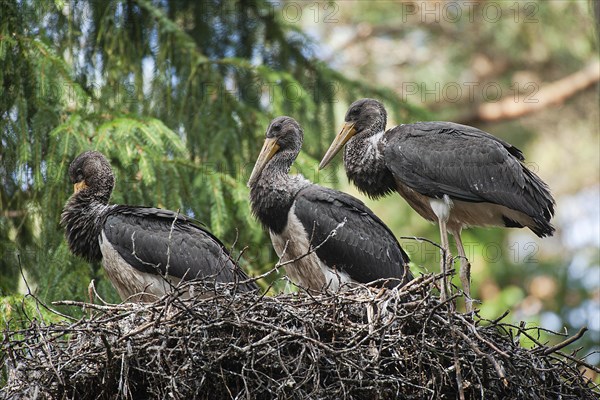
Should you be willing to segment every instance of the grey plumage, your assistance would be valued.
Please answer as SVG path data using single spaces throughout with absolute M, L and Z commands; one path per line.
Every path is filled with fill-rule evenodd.
M 170 211 L 155 208 L 108 204 L 114 185 L 114 178 L 107 159 L 99 152 L 90 151 L 82 153 L 72 163 L 68 172 L 77 190 L 66 203 L 61 218 L 61 223 L 65 228 L 65 235 L 71 252 L 90 261 L 101 261 L 115 287 L 124 300 L 142 290 L 146 290 L 158 296 L 162 295 L 169 286 L 162 283 L 165 279 L 175 282 L 181 280 L 202 279 L 210 286 L 216 283 L 239 282 L 250 279 L 236 264 L 220 241 L 204 228 L 186 217 Z M 238 290 L 254 290 L 258 287 L 253 282 L 237 285 Z M 152 288 L 144 288 L 148 284 L 156 286 Z
M 386 142 L 384 146 L 384 159 L 386 165 L 396 180 L 401 182 L 423 195 L 435 198 L 442 198 L 445 194 L 454 200 L 477 203 L 488 203 L 500 205 L 523 214 L 518 220 L 512 221 L 509 215 L 502 216 L 516 224 L 508 227 L 528 227 L 540 237 L 551 235 L 555 230 L 549 222 L 554 212 L 554 201 L 546 184 L 523 164 L 524 158 L 520 151 L 511 145 L 482 131 L 472 127 L 446 122 L 424 122 L 393 127 L 386 134 Z M 469 225 L 494 225 L 482 219 Z
M 338 151 L 345 145 L 344 164 L 348 177 L 361 191 L 374 198 L 382 197 L 396 190 L 423 218 L 440 223 L 442 244 L 447 250 L 446 227 L 455 237 L 462 265 L 461 272 L 463 287 L 468 295 L 469 269 L 460 237 L 461 230 L 470 226 L 488 226 L 527 227 L 540 237 L 550 236 L 555 232 L 550 220 L 554 213 L 555 202 L 547 185 L 524 164 L 524 156 L 520 150 L 504 141 L 476 128 L 449 122 L 422 122 L 397 126 L 385 131 L 387 116 L 385 109 L 379 101 L 372 99 L 362 99 L 353 103 L 346 113 L 344 126 L 321 161 L 320 168 L 328 164 Z
M 267 130 L 265 143 L 249 181 L 252 212 L 270 232 L 274 246 L 279 253 L 286 252 L 286 260 L 298 258 L 311 249 L 319 246 L 314 254 L 285 267 L 289 274 L 299 285 L 318 291 L 329 285 L 337 286 L 346 280 L 363 283 L 367 283 L 382 279 L 389 279 L 388 285 L 393 286 L 412 278 L 407 267 L 408 258 L 387 226 L 360 201 L 344 193 L 312 184 L 301 176 L 288 176 L 289 169 L 301 149 L 303 135 L 302 130 L 296 121 L 288 117 L 280 117 L 273 120 Z M 341 282 L 333 282 L 337 273 Z M 329 236 L 334 229 L 335 235 Z

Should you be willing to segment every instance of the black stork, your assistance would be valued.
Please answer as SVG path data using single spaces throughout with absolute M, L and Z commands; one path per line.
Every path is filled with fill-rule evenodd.
M 291 262 L 284 267 L 288 276 L 295 284 L 309 290 L 320 291 L 328 289 L 336 291 L 344 284 L 359 283 L 372 283 L 387 287 L 393 287 L 413 279 L 407 266 L 409 259 L 388 227 L 359 200 L 347 194 L 313 184 L 300 175 L 288 176 L 290 168 L 300 151 L 303 140 L 303 130 L 293 118 L 282 116 L 271 121 L 266 133 L 266 139 L 248 182 L 252 212 L 269 232 L 275 249 L 281 261 Z
M 78 156 L 69 166 L 69 176 L 74 186 L 74 192 L 65 205 L 60 222 L 66 229 L 65 234 L 70 250 L 75 254 L 91 262 L 100 260 L 110 280 L 123 301 L 150 301 L 170 291 L 172 286 L 183 280 L 202 279 L 207 286 L 217 289 L 220 283 L 233 283 L 236 290 L 245 291 L 257 289 L 256 284 L 241 270 L 220 241 L 205 229 L 184 216 L 174 212 L 156 208 L 121 205 L 108 205 L 115 181 L 109 162 L 99 151 L 86 151 Z
M 324 168 L 345 144 L 344 164 L 348 178 L 363 192 L 373 198 L 378 198 L 396 191 L 425 219 L 439 223 L 442 246 L 449 255 L 448 231 L 454 236 L 461 264 L 460 277 L 466 297 L 466 310 L 472 311 L 470 292 L 470 267 L 461 238 L 461 229 L 473 226 L 529 227 L 538 237 L 551 236 L 555 230 L 549 222 L 554 213 L 555 202 L 546 184 L 535 174 L 525 166 L 522 152 L 510 144 L 474 127 L 448 122 L 423 122 L 399 125 L 386 131 L 387 115 L 385 108 L 379 101 L 367 98 L 356 101 L 348 108 L 343 127 L 324 156 L 319 167 Z M 443 298 L 447 289 L 445 282 L 442 286 Z

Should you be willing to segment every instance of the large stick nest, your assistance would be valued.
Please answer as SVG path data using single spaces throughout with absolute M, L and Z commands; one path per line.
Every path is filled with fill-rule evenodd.
M 578 371 L 586 363 L 560 351 L 564 344 L 547 347 L 537 341 L 539 330 L 503 323 L 502 319 L 491 321 L 454 312 L 449 302 L 441 303 L 432 293 L 434 276 L 417 278 L 404 288 L 382 291 L 361 287 L 341 292 L 315 295 L 305 292 L 268 297 L 253 293 L 198 294 L 186 300 L 174 295 L 146 304 L 101 305 L 61 302 L 86 309 L 86 317 L 75 321 L 46 325 L 34 319 L 26 330 L 5 331 L 0 356 L 8 382 L 2 392 L 7 398 L 113 399 L 118 398 L 235 399 L 399 399 L 456 399 L 598 399 L 598 388 Z M 531 349 L 520 347 L 519 338 L 524 335 L 537 345 Z

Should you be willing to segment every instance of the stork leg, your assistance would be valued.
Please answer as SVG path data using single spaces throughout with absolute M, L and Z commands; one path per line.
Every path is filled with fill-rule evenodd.
M 448 282 L 447 270 L 451 256 L 449 249 L 449 245 L 447 233 L 446 221 L 439 219 L 440 234 L 441 244 L 443 250 L 441 258 L 441 271 L 444 275 L 441 283 L 441 289 L 440 293 L 441 297 L 441 301 L 445 301 L 449 298 L 450 294 Z
M 469 261 L 466 255 L 462 241 L 461 236 L 460 230 L 455 232 L 451 232 L 455 239 L 456 244 L 460 260 L 460 272 L 459 274 L 465 296 L 465 308 L 467 313 L 471 313 L 473 310 L 473 301 L 471 297 L 470 290 L 470 272 L 471 266 Z
M 440 198 L 432 198 L 429 200 L 431 208 L 438 220 L 440 231 L 440 237 L 442 250 L 441 265 L 441 270 L 443 274 L 441 293 L 441 300 L 445 301 L 449 298 L 450 294 L 447 272 L 448 267 L 452 265 L 452 257 L 449 248 L 447 225 L 450 215 L 451 209 L 453 205 L 452 201 L 447 194 Z
M 375 331 L 375 323 L 377 315 L 377 303 L 374 301 L 366 304 L 367 318 L 369 335 L 372 335 Z M 378 348 L 374 340 L 372 338 L 369 342 L 369 352 L 373 358 L 376 358 L 378 354 Z

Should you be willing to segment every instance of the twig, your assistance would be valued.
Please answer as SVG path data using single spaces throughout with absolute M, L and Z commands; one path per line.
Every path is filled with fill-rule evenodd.
M 45 325 L 32 318 L 27 327 L 4 331 L 0 349 L 1 373 L 8 378 L 2 393 L 12 398 L 62 398 L 93 399 L 100 393 L 107 398 L 131 398 L 142 392 L 146 398 L 163 398 L 168 393 L 174 398 L 226 399 L 273 398 L 435 398 L 441 395 L 454 398 L 551 398 L 596 400 L 598 387 L 578 370 L 589 365 L 574 355 L 563 355 L 560 350 L 546 355 L 542 350 L 528 350 L 513 341 L 512 330 L 535 337 L 536 329 L 486 321 L 485 325 L 478 326 L 461 315 L 448 311 L 448 305 L 433 294 L 433 274 L 420 276 L 406 286 L 382 290 L 358 284 L 343 291 L 320 293 L 303 292 L 269 297 L 263 293 L 218 291 L 213 286 L 198 284 L 197 291 L 185 300 L 174 293 L 150 303 L 109 305 L 64 301 L 54 304 L 96 310 L 90 318 Z M 376 306 L 380 313 L 374 318 L 367 318 L 366 309 Z M 186 290 L 191 281 L 178 286 L 178 291 Z M 497 349 L 507 354 L 510 358 L 499 358 Z
M 588 328 L 584 326 L 573 336 L 549 348 L 545 348 L 541 350 L 542 354 L 547 355 L 558 351 L 581 338 L 588 329 Z M 536 351 L 541 349 L 542 348 L 537 348 Z

